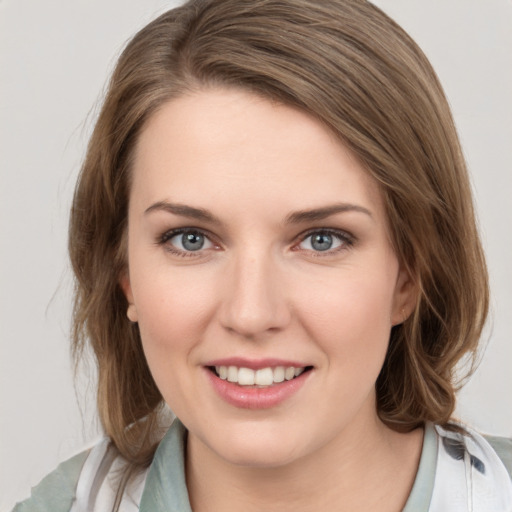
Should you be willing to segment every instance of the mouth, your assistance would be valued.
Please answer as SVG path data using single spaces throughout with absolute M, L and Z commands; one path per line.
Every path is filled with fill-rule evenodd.
M 208 366 L 207 368 L 220 379 L 237 385 L 246 388 L 268 388 L 286 382 L 294 380 L 306 372 L 311 371 L 313 367 L 309 366 L 302 367 L 286 366 L 266 367 L 255 370 L 247 367 L 227 366 Z
M 290 403 L 294 396 L 300 396 L 300 391 L 310 381 L 309 377 L 313 374 L 314 366 L 303 366 L 298 362 L 271 359 L 261 360 L 232 357 L 227 359 L 208 362 L 203 368 L 213 389 L 219 397 L 232 406 L 240 409 L 253 410 L 268 410 L 285 402 Z

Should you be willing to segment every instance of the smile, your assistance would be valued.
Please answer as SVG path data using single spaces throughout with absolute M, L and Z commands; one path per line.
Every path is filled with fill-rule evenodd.
M 232 356 L 227 358 L 212 360 L 204 363 L 203 370 L 211 387 L 222 400 L 233 406 L 243 409 L 267 409 L 278 406 L 282 403 L 291 400 L 307 382 L 311 380 L 315 367 L 298 360 L 286 360 L 278 358 L 252 359 Z
M 243 386 L 249 386 L 266 387 L 281 383 L 285 381 L 289 381 L 299 376 L 310 367 L 286 367 L 282 366 L 261 368 L 256 370 L 244 367 L 230 366 L 215 366 L 211 368 L 220 379 Z

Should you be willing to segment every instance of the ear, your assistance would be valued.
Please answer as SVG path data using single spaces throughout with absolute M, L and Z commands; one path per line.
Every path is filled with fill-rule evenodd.
M 401 268 L 398 274 L 394 295 L 391 323 L 393 326 L 401 324 L 405 322 L 413 312 L 415 308 L 419 292 L 418 284 L 414 281 L 407 270 L 403 268 Z
M 133 297 L 129 275 L 126 269 L 121 276 L 119 280 L 119 284 L 126 298 L 128 303 L 127 314 L 128 319 L 135 324 L 138 320 L 138 317 L 136 308 Z

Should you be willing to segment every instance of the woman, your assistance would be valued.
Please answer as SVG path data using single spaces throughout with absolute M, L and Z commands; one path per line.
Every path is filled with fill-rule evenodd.
M 70 225 L 70 256 L 77 279 L 74 340 L 76 357 L 91 342 L 99 364 L 99 413 L 108 438 L 90 452 L 77 456 L 51 475 L 18 510 L 208 510 L 255 509 L 420 511 L 511 510 L 512 484 L 506 468 L 512 449 L 507 440 L 488 440 L 450 420 L 455 406 L 455 365 L 463 356 L 475 354 L 488 307 L 487 272 L 476 228 L 468 177 L 447 102 L 433 70 L 415 43 L 377 8 L 363 1 L 193 1 L 160 17 L 137 34 L 120 57 L 92 137 L 76 190 Z M 166 403 L 177 418 L 162 438 Z

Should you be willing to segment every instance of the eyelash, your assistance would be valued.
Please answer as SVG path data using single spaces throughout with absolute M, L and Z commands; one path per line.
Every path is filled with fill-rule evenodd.
M 168 243 L 171 239 L 181 234 L 185 234 L 187 233 L 200 235 L 204 237 L 208 240 L 214 245 L 216 245 L 212 240 L 213 237 L 208 233 L 203 230 L 196 228 L 180 228 L 167 231 L 160 236 L 157 241 L 157 244 L 165 247 L 165 250 L 172 254 L 176 256 L 185 258 L 190 257 L 197 257 L 201 252 L 201 250 L 195 251 L 183 251 L 174 247 L 174 246 Z
M 313 229 L 299 235 L 295 244 L 292 250 L 297 251 L 306 251 L 315 257 L 326 257 L 351 248 L 355 242 L 355 237 L 345 231 L 335 229 L 324 228 L 320 229 Z M 179 228 L 164 232 L 157 240 L 157 245 L 165 246 L 165 250 L 176 256 L 185 258 L 190 257 L 196 257 L 200 254 L 202 250 L 194 251 L 183 251 L 174 247 L 168 243 L 171 239 L 181 234 L 187 233 L 201 235 L 211 242 L 215 247 L 216 245 L 209 233 L 197 228 Z M 297 248 L 297 246 L 305 241 L 313 235 L 329 235 L 341 242 L 340 246 L 334 249 L 328 249 L 324 251 L 317 251 Z
M 336 248 L 323 251 L 303 250 L 309 252 L 314 257 L 327 257 L 349 249 L 353 246 L 356 240 L 354 236 L 342 230 L 326 228 L 322 228 L 320 229 L 312 229 L 298 236 L 299 242 L 295 246 L 305 241 L 310 237 L 314 235 L 329 235 L 341 242 L 340 246 Z M 302 249 L 294 248 L 295 251 L 299 251 Z

